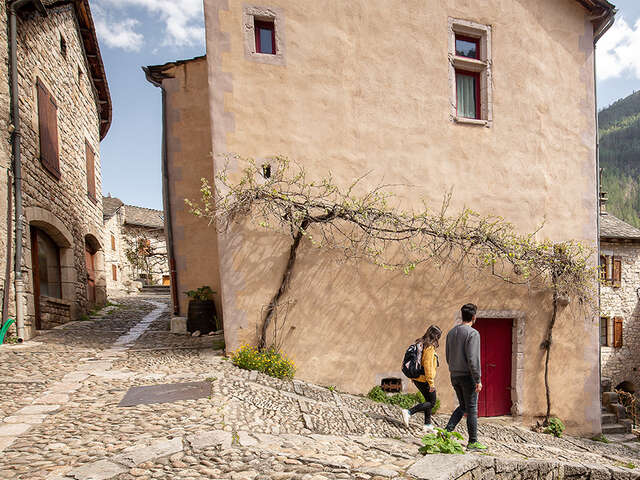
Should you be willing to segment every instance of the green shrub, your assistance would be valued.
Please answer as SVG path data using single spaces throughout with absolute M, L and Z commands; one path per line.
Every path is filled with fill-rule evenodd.
M 593 442 L 594 441 L 605 443 L 611 443 L 611 442 L 604 434 L 600 434 L 592 438 Z
M 423 454 L 436 454 L 440 453 L 449 454 L 463 454 L 464 450 L 462 446 L 458 441 L 464 438 L 457 432 L 450 432 L 440 428 L 436 428 L 436 433 L 425 435 L 422 439 L 423 446 L 418 450 Z
M 277 378 L 293 378 L 296 369 L 294 363 L 290 360 L 282 353 L 274 349 L 260 351 L 256 348 L 248 345 L 246 345 L 231 354 L 232 363 L 240 368 L 248 370 L 255 370 Z
M 407 394 L 401 394 L 397 393 L 392 395 L 387 395 L 379 385 L 371 389 L 367 395 L 368 398 L 379 403 L 385 403 L 399 406 L 404 409 L 408 409 L 419 403 L 423 403 L 425 401 L 424 397 L 420 392 Z M 432 414 L 436 414 L 440 407 L 440 401 L 438 398 L 435 405 L 432 410 Z
M 563 432 L 565 429 L 563 422 L 559 419 L 555 417 L 550 417 L 548 426 L 544 429 L 544 433 L 553 435 L 556 437 L 561 437 Z

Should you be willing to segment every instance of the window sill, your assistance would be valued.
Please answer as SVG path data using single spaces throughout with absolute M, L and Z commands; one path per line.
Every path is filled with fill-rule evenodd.
M 463 117 L 459 117 L 457 116 L 453 118 L 456 123 L 457 123 L 480 126 L 489 126 L 489 122 L 486 120 L 478 119 L 474 119 Z

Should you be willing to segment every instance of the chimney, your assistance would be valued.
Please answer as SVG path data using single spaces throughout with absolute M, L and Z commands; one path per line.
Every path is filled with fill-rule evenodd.
M 600 191 L 599 200 L 600 215 L 607 215 L 606 208 L 606 204 L 608 200 L 608 196 L 607 192 Z

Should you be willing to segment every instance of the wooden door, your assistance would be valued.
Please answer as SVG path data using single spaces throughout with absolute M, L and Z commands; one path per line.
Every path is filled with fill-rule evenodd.
M 87 272 L 87 293 L 88 301 L 91 306 L 95 305 L 96 301 L 95 269 L 95 254 L 91 252 L 88 246 L 85 246 L 85 257 Z
M 34 299 L 35 315 L 35 325 L 37 330 L 42 329 L 40 301 L 40 279 L 39 256 L 37 230 L 31 226 L 30 231 L 31 242 L 32 276 L 32 282 Z
M 512 345 L 512 331 L 513 321 L 509 319 L 483 319 L 479 319 L 474 326 L 481 336 L 481 361 L 483 389 L 479 396 L 478 412 L 480 417 L 491 417 L 511 414 L 512 403 L 511 399 Z

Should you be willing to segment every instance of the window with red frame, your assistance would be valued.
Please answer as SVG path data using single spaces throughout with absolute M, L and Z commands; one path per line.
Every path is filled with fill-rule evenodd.
M 255 19 L 254 30 L 255 30 L 256 46 L 256 53 L 271 54 L 276 55 L 275 26 L 274 21 L 268 21 Z
M 456 80 L 456 104 L 457 116 L 466 118 L 477 119 L 481 119 L 480 88 L 480 73 L 455 68 Z M 476 38 L 459 35 L 455 35 L 455 50 L 456 56 L 461 57 L 479 60 L 480 56 L 480 40 Z

